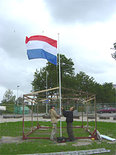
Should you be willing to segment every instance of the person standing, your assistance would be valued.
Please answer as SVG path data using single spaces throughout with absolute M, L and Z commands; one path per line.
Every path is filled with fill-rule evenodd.
M 73 124 L 72 126 L 73 120 L 73 115 L 74 107 L 70 107 L 70 110 L 69 111 L 65 111 L 63 107 L 62 108 L 63 116 L 66 117 L 67 129 L 67 130 L 69 141 L 74 141 L 75 140 L 73 132 Z
M 56 113 L 55 108 L 54 106 L 51 106 L 51 108 L 49 112 L 50 114 L 52 126 L 51 137 L 50 135 L 50 140 L 55 141 L 57 141 L 56 135 L 57 129 L 57 121 L 59 117 L 60 119 L 60 116 Z

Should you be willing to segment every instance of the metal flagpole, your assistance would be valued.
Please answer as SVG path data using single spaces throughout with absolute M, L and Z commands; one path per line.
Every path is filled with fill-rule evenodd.
M 46 106 L 46 114 L 48 114 L 48 108 L 47 95 L 47 91 L 46 92 L 46 104 L 45 102 Z M 48 80 L 48 73 L 46 69 L 46 71 L 46 91 L 48 87 L 48 83 L 47 85 L 48 81 L 47 78 Z M 44 30 L 42 30 L 42 35 L 44 35 Z M 47 69 L 47 61 L 46 63 L 46 67 Z
M 46 114 L 48 114 L 48 108 L 47 95 L 47 90 L 46 92 Z M 46 91 L 48 86 L 47 85 L 48 80 L 47 82 L 48 74 L 47 69 L 46 72 Z M 47 62 L 46 64 L 46 69 L 47 67 Z
M 61 103 L 62 105 L 61 100 L 61 69 L 60 60 L 60 56 L 59 43 L 59 32 L 58 35 L 58 47 L 59 61 L 59 94 L 60 108 L 60 115 L 61 117 Z M 60 136 L 61 138 L 62 136 L 62 122 L 60 117 Z

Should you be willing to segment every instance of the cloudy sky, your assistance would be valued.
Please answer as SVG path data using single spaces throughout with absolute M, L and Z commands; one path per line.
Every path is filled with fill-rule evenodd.
M 18 96 L 21 96 L 26 93 L 29 93 L 32 88 L 31 83 L 35 70 L 44 67 L 46 64 L 46 60 L 39 59 L 31 60 L 27 59 L 25 43 L 25 37 L 27 36 L 43 34 L 54 39 L 58 39 L 58 33 L 60 33 L 59 41 L 60 47 L 60 52 L 68 58 L 72 58 L 75 65 L 75 72 L 83 71 L 88 75 L 93 77 L 95 81 L 102 84 L 106 82 L 111 82 L 116 84 L 116 62 L 111 56 L 112 51 L 113 43 L 116 42 L 116 0 L 0 0 L 0 100 L 2 100 L 4 95 L 5 91 L 9 89 L 13 91 L 16 96 L 17 94 L 17 86 L 21 86 L 18 89 Z

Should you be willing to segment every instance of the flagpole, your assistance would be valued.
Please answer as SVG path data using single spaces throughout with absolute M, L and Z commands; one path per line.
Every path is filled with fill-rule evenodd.
M 47 70 L 46 71 L 46 114 L 48 114 L 48 105 L 47 98 L 47 94 L 48 82 L 48 74 Z M 46 64 L 46 69 L 47 69 L 47 63 Z
M 61 99 L 61 69 L 60 60 L 60 56 L 59 43 L 59 32 L 58 35 L 58 47 L 59 61 L 59 95 L 60 109 L 60 117 L 61 115 L 61 104 L 62 106 Z M 62 125 L 61 116 L 60 119 L 60 137 L 62 137 Z
M 48 109 L 47 96 L 47 90 L 46 92 L 46 114 L 48 114 Z M 46 71 L 46 91 L 48 87 L 48 83 L 47 85 L 48 81 L 47 78 L 48 80 L 48 74 L 47 70 Z M 42 34 L 44 37 L 44 30 L 42 30 Z M 46 69 L 47 69 L 47 61 L 46 63 Z

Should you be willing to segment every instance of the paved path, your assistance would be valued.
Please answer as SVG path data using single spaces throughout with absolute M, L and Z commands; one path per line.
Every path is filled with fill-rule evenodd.
M 13 122 L 22 121 L 22 118 L 3 118 L 3 116 L 0 116 L 0 123 L 9 122 Z M 109 117 L 109 119 L 99 119 L 99 117 L 97 117 L 97 121 L 100 122 L 116 122 L 116 120 L 113 120 L 113 116 L 109 115 L 110 116 L 106 115 L 99 115 L 104 117 L 105 116 Z M 42 117 L 39 117 L 38 120 L 40 121 L 42 121 L 47 122 L 52 120 L 50 119 L 46 119 Z M 31 117 L 27 116 L 29 117 L 25 117 L 25 121 L 31 121 Z M 79 119 L 74 119 L 74 121 L 82 121 L 82 120 L 81 116 Z M 33 121 L 37 121 L 37 118 L 38 117 L 34 117 L 33 120 Z M 65 121 L 65 117 L 62 117 L 61 120 L 64 121 Z M 85 117 L 82 119 L 85 121 L 87 121 L 87 118 Z M 95 119 L 89 119 L 89 121 L 95 121 Z

